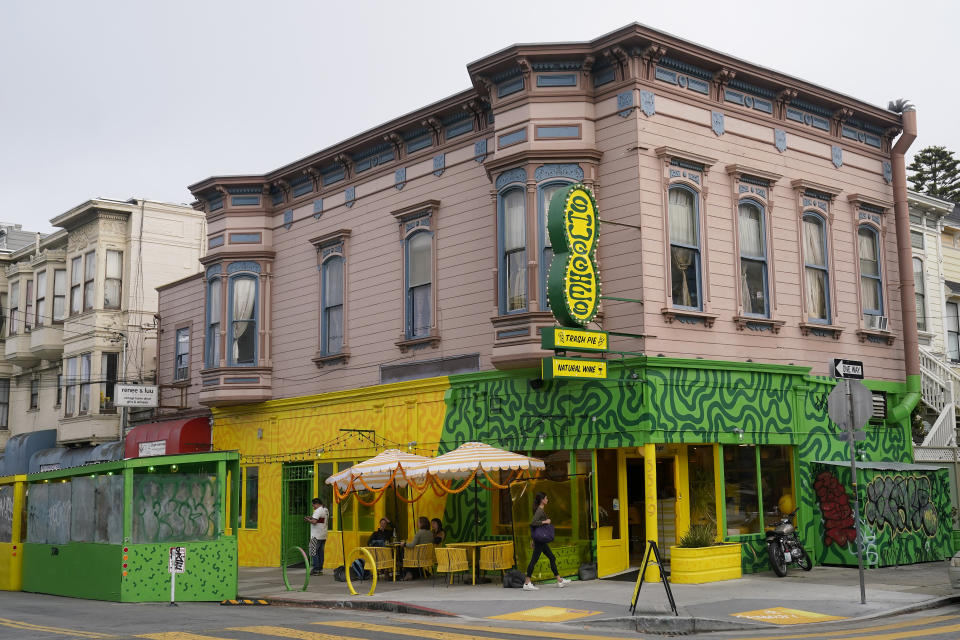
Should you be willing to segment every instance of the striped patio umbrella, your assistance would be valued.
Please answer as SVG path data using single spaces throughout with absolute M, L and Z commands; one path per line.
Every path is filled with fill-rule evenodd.
M 395 449 L 389 449 L 365 461 L 359 463 L 327 478 L 325 482 L 331 485 L 335 484 L 342 491 L 362 491 L 366 489 L 379 489 L 393 482 L 401 487 L 407 485 L 404 475 L 411 476 L 411 472 L 431 462 L 430 458 Z
M 483 475 L 493 488 L 499 488 L 493 478 L 499 471 L 516 471 L 511 479 L 516 479 L 525 473 L 528 477 L 545 468 L 544 462 L 538 459 L 504 450 L 479 442 L 468 442 L 453 450 L 430 460 L 424 465 L 410 472 L 408 476 L 417 483 L 430 478 L 439 486 L 443 486 L 442 480 L 473 478 L 474 496 L 474 516 L 473 537 L 476 542 L 478 535 L 478 529 L 481 523 L 478 507 L 478 478 Z M 463 491 L 463 487 L 455 492 Z
M 426 464 L 408 472 L 408 476 L 420 482 L 427 474 L 439 479 L 454 479 L 470 477 L 475 472 L 485 472 L 489 474 L 500 471 L 516 470 L 531 473 L 544 469 L 545 465 L 542 460 L 504 450 L 479 442 L 468 442 L 445 454 L 427 460 Z

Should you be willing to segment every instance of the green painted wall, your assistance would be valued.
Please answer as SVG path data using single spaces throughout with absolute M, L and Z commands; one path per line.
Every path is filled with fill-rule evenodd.
M 835 379 L 809 375 L 807 368 L 746 363 L 645 357 L 610 363 L 607 380 L 578 382 L 548 380 L 537 390 L 528 383 L 539 375 L 536 369 L 451 376 L 451 387 L 446 396 L 447 411 L 439 454 L 473 439 L 516 451 L 637 447 L 649 442 L 794 445 L 797 453 L 795 464 L 801 538 L 813 558 L 821 557 L 822 545 L 811 463 L 849 459 L 847 444 L 836 437 L 836 430 L 827 415 L 827 398 Z M 869 424 L 866 441 L 859 445 L 864 460 L 908 462 L 913 458 L 908 424 Z M 473 512 L 491 513 L 490 492 L 469 490 L 448 500 L 443 521 L 449 536 L 464 539 L 472 536 Z M 744 538 L 744 572 L 770 569 L 762 535 Z M 888 393 L 888 406 L 894 406 L 903 392 L 903 384 L 867 382 L 868 387 Z M 732 429 L 744 430 L 742 442 Z
M 121 601 L 121 587 L 120 582 L 122 559 L 122 548 L 117 545 L 75 542 L 59 545 L 24 543 L 23 574 L 23 591 L 110 601 Z
M 186 546 L 186 559 L 185 572 L 176 576 L 176 601 L 215 601 L 235 598 L 237 594 L 237 539 L 230 535 L 216 541 L 129 545 L 128 575 L 123 579 L 123 601 L 136 602 L 165 601 L 170 598 L 170 575 L 168 571 L 169 548 L 173 546 Z

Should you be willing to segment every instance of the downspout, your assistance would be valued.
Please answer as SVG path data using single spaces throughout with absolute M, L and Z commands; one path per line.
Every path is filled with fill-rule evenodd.
M 911 106 L 901 114 L 903 131 L 891 151 L 894 204 L 900 283 L 901 310 L 906 381 L 906 393 L 899 404 L 888 410 L 887 422 L 900 422 L 909 417 L 921 397 L 921 375 L 919 361 L 919 347 L 912 259 L 912 250 L 910 242 L 910 228 L 905 165 L 905 153 L 917 136 L 916 113 Z

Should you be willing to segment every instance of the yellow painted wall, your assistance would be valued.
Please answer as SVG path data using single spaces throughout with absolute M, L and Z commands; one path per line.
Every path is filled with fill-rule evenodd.
M 0 477 L 0 485 L 14 485 L 13 521 L 11 542 L 0 542 L 0 590 L 20 591 L 22 587 L 22 575 L 23 545 L 20 541 L 22 528 L 24 524 L 22 521 L 23 507 L 25 497 L 26 475 Z
M 282 463 L 298 460 L 320 462 L 365 460 L 388 448 L 407 448 L 408 443 L 415 442 L 414 454 L 435 456 L 446 414 L 444 396 L 449 387 L 449 379 L 444 377 L 391 384 L 334 393 L 271 401 L 252 406 L 214 409 L 212 435 L 215 450 L 239 450 L 242 465 L 253 464 L 259 466 L 259 508 L 257 529 L 239 529 L 239 565 L 244 566 L 279 566 L 281 529 L 280 514 Z M 445 501 L 429 493 L 417 505 L 417 514 L 441 516 Z M 378 443 L 382 439 L 388 441 L 385 446 L 376 447 L 358 435 L 346 435 L 340 429 L 367 429 L 375 431 Z M 266 462 L 254 456 L 272 456 Z M 365 532 L 359 532 L 359 537 L 365 540 Z

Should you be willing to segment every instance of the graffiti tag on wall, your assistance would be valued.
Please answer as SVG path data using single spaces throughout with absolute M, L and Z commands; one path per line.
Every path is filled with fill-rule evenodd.
M 930 537 L 936 536 L 938 530 L 939 520 L 935 506 L 931 501 L 931 490 L 930 479 L 924 475 L 876 476 L 865 488 L 864 520 L 879 527 L 888 526 L 896 532 L 921 532 Z
M 176 474 L 135 475 L 134 482 L 134 508 L 133 541 L 139 543 L 147 542 L 203 540 L 216 538 L 219 515 L 219 494 L 216 476 Z

